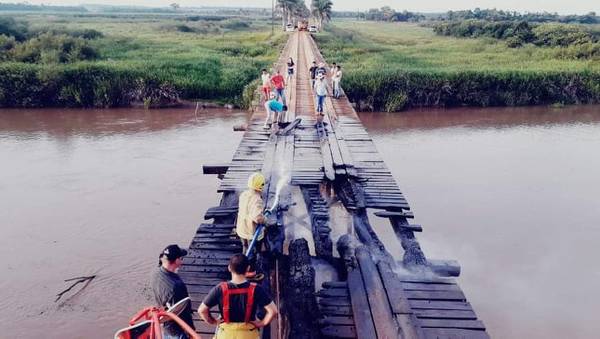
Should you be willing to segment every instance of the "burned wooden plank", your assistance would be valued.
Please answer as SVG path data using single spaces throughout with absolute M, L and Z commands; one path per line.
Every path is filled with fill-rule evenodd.
M 352 317 L 350 316 L 325 316 L 324 318 L 320 320 L 321 324 L 326 326 L 331 325 L 338 325 L 355 326 L 354 321 Z
M 406 212 L 390 211 L 379 211 L 374 213 L 376 216 L 381 217 L 387 218 L 396 217 L 410 218 L 414 218 L 414 216 L 412 212 L 404 211 Z
M 414 311 L 418 318 L 429 318 L 452 319 L 474 320 L 478 318 L 475 313 L 471 310 L 449 310 L 427 309 L 422 309 Z
M 209 165 L 203 165 L 203 174 L 225 174 L 229 168 L 229 164 L 213 164 Z
M 348 288 L 348 283 L 345 281 L 329 281 L 327 282 L 323 282 L 322 285 L 323 288 Z
M 461 290 L 455 291 L 416 291 L 410 290 L 405 292 L 409 299 L 440 300 L 458 301 L 462 301 L 467 300 Z
M 449 319 L 438 319 L 420 318 L 419 320 L 421 327 L 426 328 L 428 327 L 445 328 L 470 329 L 485 330 L 484 324 L 479 320 L 471 320 Z
M 349 295 L 347 289 L 341 288 L 333 288 L 331 289 L 323 289 L 315 294 L 319 297 L 326 297 L 324 298 L 331 297 L 348 297 Z
M 220 216 L 226 216 L 230 215 L 235 214 L 237 213 L 238 207 L 236 206 L 232 207 L 226 206 L 228 207 L 216 206 L 218 207 L 213 207 L 209 208 L 205 214 L 204 219 L 206 220 L 214 218 Z
M 411 308 L 416 309 L 434 309 L 457 310 L 473 310 L 469 302 L 463 301 L 450 301 L 428 300 L 409 300 L 409 304 Z
M 461 289 L 455 284 L 448 284 L 434 283 L 412 282 L 401 282 L 401 285 L 404 290 L 410 290 L 433 291 L 458 291 Z
M 345 316 L 352 316 L 353 314 L 351 307 L 352 306 L 320 306 L 321 313 L 325 315 L 329 315 L 332 316 L 336 315 Z
M 321 328 L 321 332 L 324 336 L 328 337 L 337 338 L 364 338 L 357 335 L 357 329 L 353 326 L 335 326 L 332 325 Z
M 481 330 L 452 329 L 446 328 L 425 328 L 424 331 L 426 339 L 489 339 L 490 337 L 485 331 Z

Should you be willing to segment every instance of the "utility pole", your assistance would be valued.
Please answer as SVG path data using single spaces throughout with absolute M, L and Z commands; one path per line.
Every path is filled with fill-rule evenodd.
M 271 32 L 272 30 L 271 34 L 273 37 L 274 33 L 274 0 L 272 0 L 272 8 L 271 25 Z

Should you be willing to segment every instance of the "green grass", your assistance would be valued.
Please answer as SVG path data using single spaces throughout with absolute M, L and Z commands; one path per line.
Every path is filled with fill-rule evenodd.
M 89 42 L 100 54 L 99 60 L 72 65 L 47 65 L 41 66 L 55 68 L 81 66 L 96 66 L 109 69 L 130 71 L 143 78 L 155 79 L 173 85 L 182 99 L 199 99 L 241 104 L 244 87 L 259 76 L 260 70 L 275 61 L 288 36 L 278 31 L 272 37 L 270 27 L 261 20 L 243 19 L 229 19 L 222 21 L 185 21 L 183 17 L 161 17 L 140 15 L 111 17 L 102 16 L 48 15 L 31 14 L 21 17 L 28 22 L 32 30 L 38 29 L 62 27 L 68 30 L 94 29 L 103 33 L 105 37 Z M 183 32 L 178 29 L 178 25 L 185 25 L 190 32 Z M 249 22 L 249 26 L 244 24 L 238 25 L 239 21 Z
M 477 106 L 541 104 L 559 102 L 567 103 L 598 102 L 600 98 L 598 82 L 600 78 L 600 60 L 571 60 L 558 57 L 559 48 L 543 48 L 532 46 L 520 48 L 508 48 L 504 42 L 493 39 L 463 39 L 436 35 L 431 28 L 408 23 L 362 22 L 339 20 L 332 23 L 326 31 L 316 36 L 319 46 L 328 61 L 341 63 L 345 72 L 343 86 L 352 101 L 365 102 L 363 109 L 396 110 L 412 106 L 442 106 L 473 105 Z M 570 92 L 564 88 L 570 81 L 583 86 Z M 549 86 L 539 91 L 535 86 Z
M 344 62 L 353 67 L 374 68 L 379 65 L 407 70 L 442 70 L 446 71 L 483 70 L 528 70 L 533 71 L 566 70 L 570 71 L 591 70 L 600 71 L 600 60 L 569 60 L 554 57 L 559 48 L 544 48 L 529 46 L 522 48 L 508 48 L 504 42 L 493 39 L 473 39 L 438 36 L 429 28 L 407 23 L 350 22 L 346 21 L 335 21 L 332 30 L 325 33 L 323 39 L 334 42 L 336 51 L 328 54 L 328 60 Z M 338 37 L 339 31 L 344 31 L 353 38 L 349 41 Z M 374 50 L 378 53 L 364 54 L 359 52 Z M 327 46 L 327 50 L 335 49 Z

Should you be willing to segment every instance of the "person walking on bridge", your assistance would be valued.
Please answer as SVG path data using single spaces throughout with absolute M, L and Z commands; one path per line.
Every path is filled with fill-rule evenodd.
M 264 209 L 264 203 L 262 197 L 262 193 L 266 180 L 262 173 L 256 171 L 248 179 L 248 189 L 240 194 L 237 219 L 236 224 L 236 232 L 242 241 L 243 253 L 247 252 L 250 243 L 259 224 L 264 224 L 266 219 L 263 213 Z M 263 250 L 264 229 L 258 236 L 254 245 L 249 265 L 250 270 L 247 273 L 247 277 L 253 279 L 260 280 L 261 276 L 256 273 L 256 260 L 257 254 Z
M 216 339 L 258 339 L 260 335 L 259 329 L 268 325 L 278 313 L 277 307 L 264 289 L 255 283 L 248 282 L 244 274 L 248 270 L 249 260 L 244 254 L 236 254 L 230 258 L 228 269 L 232 277 L 230 281 L 221 283 L 211 289 L 199 307 L 198 312 L 201 319 L 212 325 L 217 325 Z M 217 304 L 221 316 L 219 320 L 212 317 L 209 310 Z M 257 319 L 257 311 L 263 311 L 267 312 L 262 320 Z
M 340 83 L 341 85 L 342 74 L 341 65 L 337 65 L 336 68 L 335 72 L 333 72 L 332 79 L 333 95 L 337 100 L 341 95 L 341 88 Z
M 323 113 L 323 107 L 326 95 L 327 95 L 327 83 L 323 74 L 318 74 L 314 85 L 314 89 L 316 97 L 316 111 L 319 115 Z
M 286 106 L 285 89 L 286 83 L 284 78 L 281 74 L 279 69 L 277 69 L 276 74 L 271 78 L 271 82 L 276 92 L 277 100 L 281 100 L 281 102 Z
M 167 309 L 183 299 L 189 297 L 188 292 L 185 284 L 176 272 L 183 263 L 183 257 L 187 255 L 187 251 L 180 248 L 177 244 L 173 244 L 166 247 L 159 255 L 159 267 L 154 273 L 151 281 L 151 285 L 155 300 L 158 306 L 163 307 Z M 187 339 L 188 337 L 180 326 L 173 322 L 168 322 L 164 324 L 163 333 L 165 339 Z M 192 311 L 191 306 L 189 302 L 185 309 L 178 316 L 189 325 L 193 329 L 195 329 L 192 318 Z
M 261 79 L 262 87 L 261 86 L 261 91 L 264 96 L 264 100 L 265 102 L 269 99 L 270 89 L 270 83 L 271 78 L 269 74 L 266 69 L 262 69 Z
M 316 61 L 313 61 L 311 66 L 309 69 L 309 71 L 311 79 L 311 88 L 315 88 L 314 87 L 316 76 L 317 69 L 318 69 Z
M 323 74 L 321 75 L 326 76 L 328 72 L 327 73 L 327 69 L 324 63 L 322 62 L 320 62 L 316 72 L 318 76 L 318 74 Z
M 332 79 L 332 82 L 336 71 L 337 71 L 337 66 L 336 62 L 333 62 L 329 71 L 330 75 Z
M 291 79 L 294 73 L 294 67 L 295 65 L 292 57 L 290 57 L 287 63 L 287 78 L 288 84 Z

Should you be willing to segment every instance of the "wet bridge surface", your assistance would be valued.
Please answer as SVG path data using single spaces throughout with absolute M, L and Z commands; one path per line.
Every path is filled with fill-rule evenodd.
M 300 124 L 286 133 L 276 127 L 270 130 L 262 129 L 265 116 L 264 108 L 259 104 L 245 129 L 244 136 L 230 163 L 220 166 L 205 166 L 205 173 L 219 174 L 220 183 L 217 191 L 223 193 L 219 205 L 206 211 L 205 220 L 210 221 L 200 225 L 189 247 L 190 253 L 179 272 L 186 283 L 196 310 L 209 289 L 230 277 L 227 268 L 228 258 L 241 251 L 241 244 L 234 230 L 239 192 L 245 190 L 248 176 L 255 171 L 262 171 L 268 179 L 263 194 L 266 205 L 278 207 L 265 236 L 270 252 L 260 257 L 259 264 L 266 277 L 262 283 L 270 292 L 282 313 L 261 335 L 266 338 L 488 338 L 484 324 L 480 321 L 454 278 L 459 274 L 461 268 L 455 262 L 426 258 L 414 234 L 423 231 L 423 226 L 410 223 L 413 215 L 395 180 L 378 153 L 373 142 L 347 99 L 327 97 L 323 117 L 315 117 L 315 104 L 308 70 L 312 61 L 325 62 L 311 36 L 305 32 L 294 32 L 290 37 L 273 69 L 279 69 L 285 74 L 285 63 L 291 56 L 296 63 L 296 72 L 288 84 L 286 96 L 289 109 L 282 121 L 289 123 L 300 117 Z M 376 217 L 389 219 L 391 228 L 405 250 L 402 258 L 395 258 L 390 255 L 369 222 L 368 210 L 375 210 Z M 203 338 L 213 336 L 214 327 L 200 321 L 195 313 L 196 328 Z

